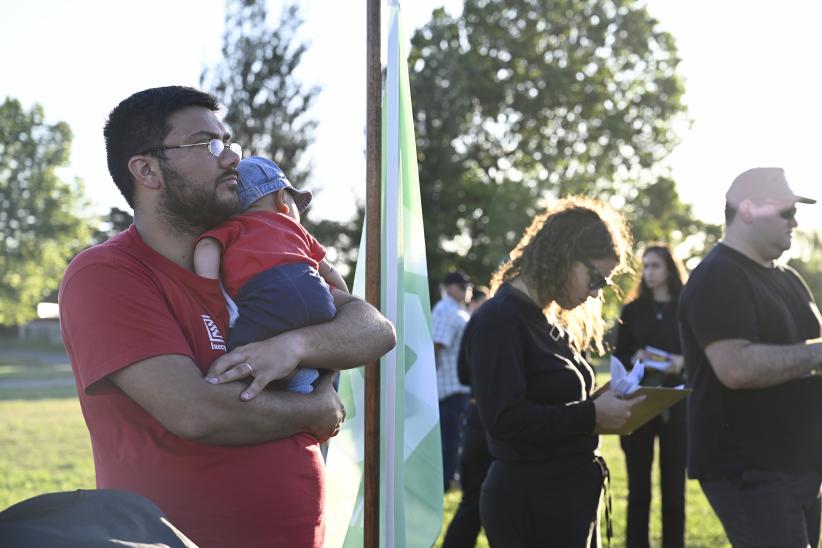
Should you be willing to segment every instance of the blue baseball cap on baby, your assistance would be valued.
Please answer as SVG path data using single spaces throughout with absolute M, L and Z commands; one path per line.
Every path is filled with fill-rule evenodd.
M 280 167 L 273 161 L 267 158 L 256 156 L 241 159 L 237 169 L 239 176 L 239 184 L 238 193 L 241 209 L 244 210 L 260 198 L 284 188 L 290 191 L 300 212 L 305 211 L 312 199 L 312 193 L 307 190 L 296 189 L 289 181 Z

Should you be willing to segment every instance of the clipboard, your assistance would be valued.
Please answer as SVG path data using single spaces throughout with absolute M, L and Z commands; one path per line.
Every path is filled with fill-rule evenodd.
M 633 407 L 631 416 L 624 426 L 618 431 L 604 433 L 599 435 L 628 435 L 676 403 L 682 400 L 690 394 L 693 390 L 682 388 L 652 387 L 640 387 L 625 399 L 632 399 L 642 394 L 647 398 L 641 403 Z M 596 398 L 610 388 L 610 381 L 596 390 L 592 397 Z

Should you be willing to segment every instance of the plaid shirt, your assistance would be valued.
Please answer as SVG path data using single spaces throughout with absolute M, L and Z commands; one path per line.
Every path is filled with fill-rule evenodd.
M 434 307 L 432 311 L 432 334 L 433 342 L 443 347 L 436 354 L 438 397 L 440 401 L 456 393 L 469 393 L 469 387 L 461 384 L 458 379 L 457 368 L 458 353 L 462 335 L 469 318 L 468 313 L 460 306 L 458 302 L 446 294 Z

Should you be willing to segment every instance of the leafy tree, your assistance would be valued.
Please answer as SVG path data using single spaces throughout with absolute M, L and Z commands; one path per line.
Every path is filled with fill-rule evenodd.
M 57 169 L 67 164 L 72 135 L 69 126 L 63 122 L 49 124 L 45 122 L 43 110 L 38 104 L 26 111 L 16 99 L 8 98 L 0 105 L 0 235 L 0 325 L 13 325 L 23 323 L 35 317 L 37 303 L 58 286 L 69 258 L 89 240 L 88 220 L 74 213 L 87 205 L 84 200 L 81 181 L 65 182 L 57 176 Z
M 100 224 L 94 230 L 91 245 L 93 245 L 107 241 L 110 238 L 122 231 L 128 229 L 133 222 L 133 216 L 128 212 L 115 207 L 111 207 L 108 213 L 102 218 Z
M 224 122 L 242 142 L 247 154 L 267 156 L 275 161 L 286 173 L 294 186 L 301 186 L 307 175 L 300 163 L 301 155 L 312 141 L 316 122 L 308 118 L 307 113 L 320 91 L 318 87 L 304 88 L 293 74 L 308 46 L 297 39 L 297 32 L 303 22 L 296 3 L 284 6 L 279 21 L 273 26 L 267 23 L 267 9 L 265 0 L 227 0 L 222 52 L 223 59 L 213 68 L 204 70 L 201 76 L 201 86 L 211 91 L 226 107 Z
M 632 223 L 638 239 L 684 239 L 703 228 L 690 218 L 690 209 L 680 202 L 671 178 L 659 175 L 657 165 L 677 143 L 675 124 L 685 120 L 682 78 L 676 73 L 679 61 L 672 35 L 659 30 L 641 2 L 634 0 L 466 0 L 461 18 L 451 18 L 443 9 L 435 10 L 429 23 L 413 35 L 410 65 L 430 278 L 435 283 L 446 271 L 460 266 L 480 282 L 484 282 L 512 247 L 544 199 L 573 194 L 594 195 L 620 206 Z
M 329 249 L 328 260 L 337 268 L 348 284 L 349 288 L 353 288 L 353 281 L 364 220 L 365 209 L 363 204 L 358 204 L 355 216 L 348 221 L 339 222 L 328 220 L 315 221 L 303 219 L 303 223 L 315 238 Z M 333 245 L 327 245 L 333 241 Z
M 201 86 L 211 91 L 226 107 L 224 121 L 243 144 L 247 155 L 262 155 L 273 159 L 285 172 L 294 186 L 301 187 L 308 178 L 308 167 L 300 160 L 305 150 L 312 142 L 316 122 L 308 117 L 308 112 L 320 91 L 317 86 L 306 88 L 293 76 L 308 46 L 296 37 L 302 22 L 297 2 L 283 6 L 279 22 L 272 26 L 268 25 L 265 0 L 227 0 L 222 52 L 223 59 L 217 66 L 204 70 L 201 76 Z M 303 224 L 324 245 L 335 250 L 338 258 L 336 262 L 342 273 L 349 271 L 352 278 L 362 220 L 360 213 L 353 221 L 340 223 L 329 221 L 314 222 L 310 217 L 303 217 Z
M 801 256 L 790 260 L 789 264 L 799 272 L 809 287 L 818 305 L 822 296 L 822 232 L 817 231 L 815 232 L 798 232 L 795 245 L 798 245 L 802 252 Z

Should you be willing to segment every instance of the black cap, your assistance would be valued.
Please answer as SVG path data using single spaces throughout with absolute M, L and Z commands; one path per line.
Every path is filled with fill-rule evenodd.
M 470 284 L 470 279 L 464 272 L 460 271 L 454 271 L 447 273 L 443 280 L 443 285 L 459 285 L 465 288 Z

